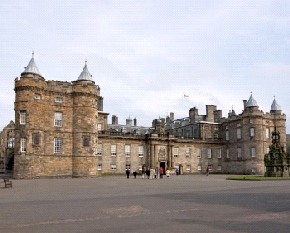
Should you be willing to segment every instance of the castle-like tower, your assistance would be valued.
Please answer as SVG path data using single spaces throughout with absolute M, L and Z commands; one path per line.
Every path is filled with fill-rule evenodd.
M 33 55 L 31 59 L 20 78 L 15 78 L 15 143 L 14 170 L 13 174 L 15 178 L 33 178 L 43 176 L 92 176 L 96 175 L 95 162 L 96 164 L 95 148 L 97 136 L 98 101 L 100 98 L 100 88 L 94 83 L 86 65 L 77 80 L 72 82 L 50 81 L 46 81 L 37 68 Z

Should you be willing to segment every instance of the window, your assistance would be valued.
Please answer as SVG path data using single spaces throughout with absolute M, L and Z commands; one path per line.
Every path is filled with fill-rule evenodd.
M 15 142 L 15 138 L 9 138 L 8 142 L 7 143 L 7 147 L 10 148 L 14 148 Z
M 179 155 L 179 148 L 173 148 L 173 155 L 174 157 L 178 157 Z
M 217 156 L 220 160 L 222 157 L 222 150 L 223 149 L 219 148 L 217 150 Z
M 212 158 L 212 150 L 211 149 L 207 149 L 207 152 L 208 158 Z
M 98 123 L 97 127 L 98 131 L 101 131 L 102 129 L 102 124 L 100 123 Z
M 131 146 L 129 145 L 125 145 L 125 155 L 126 157 L 130 157 Z
M 111 164 L 111 170 L 114 171 L 115 171 L 117 167 L 114 163 L 112 166 Z
M 256 149 L 257 148 L 253 147 L 251 149 L 251 157 L 256 157 Z
M 40 100 L 41 99 L 41 95 L 37 93 L 35 93 L 34 98 L 36 100 Z
M 63 101 L 63 97 L 58 96 L 56 97 L 55 98 L 55 103 L 62 103 Z
M 266 137 L 266 139 L 269 139 L 270 137 L 270 129 L 268 128 L 266 128 L 266 133 L 265 131 Z
M 266 150 L 267 155 L 270 151 L 270 148 L 268 146 L 266 149 Z
M 54 141 L 54 153 L 61 153 L 62 151 L 62 146 L 63 142 L 62 138 L 55 138 Z
M 101 144 L 97 144 L 97 153 L 95 153 L 99 156 L 102 156 L 102 149 L 103 145 Z
M 197 158 L 201 158 L 201 149 L 197 148 Z
M 238 158 L 242 158 L 242 152 L 241 148 L 237 148 L 237 156 Z
M 97 170 L 100 171 L 102 170 L 102 164 L 98 164 L 97 166 Z
M 198 172 L 199 171 L 203 170 L 202 169 L 202 168 L 199 164 L 197 167 Z
M 112 144 L 111 147 L 111 156 L 116 156 L 117 152 L 117 148 L 116 144 Z
M 27 142 L 26 138 L 20 138 L 20 152 L 26 152 L 27 150 Z
M 230 154 L 229 151 L 230 153 L 229 149 L 226 149 L 226 158 L 229 159 L 230 158 Z
M 226 130 L 226 139 L 228 142 L 229 138 L 229 132 L 230 131 Z
M 253 119 L 249 119 L 249 123 L 252 124 L 254 123 L 254 120 Z
M 251 127 L 253 128 L 250 128 L 250 137 L 254 137 L 255 135 L 255 128 Z
M 83 146 L 85 147 L 89 147 L 90 145 L 90 136 L 86 135 L 84 136 L 83 137 Z
M 143 157 L 144 153 L 144 146 L 139 146 L 138 151 L 138 155 L 139 157 Z
M 237 128 L 237 139 L 241 139 L 241 128 Z
M 37 146 L 40 145 L 40 134 L 38 133 L 33 133 L 32 137 L 33 139 L 33 145 Z
M 191 165 L 186 165 L 186 171 L 191 171 Z
M 222 166 L 220 165 L 218 165 L 217 168 L 218 171 L 221 171 L 222 170 Z
M 55 125 L 57 127 L 62 127 L 63 121 L 63 113 L 61 112 L 55 112 L 54 126 Z
M 27 112 L 25 111 L 20 111 L 20 124 L 22 125 L 26 124 L 27 118 Z
M 191 148 L 190 147 L 186 147 L 186 152 L 185 150 L 186 156 L 187 157 L 191 157 Z

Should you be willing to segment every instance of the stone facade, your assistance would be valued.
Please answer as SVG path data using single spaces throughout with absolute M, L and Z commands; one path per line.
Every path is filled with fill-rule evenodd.
M 5 172 L 6 170 L 10 171 L 12 169 L 14 157 L 14 150 L 15 130 L 15 125 L 13 121 L 9 121 L 11 122 L 0 132 L 0 172 Z
M 27 71 L 22 73 L 20 78 L 15 80 L 15 147 L 14 170 L 13 174 L 15 178 L 31 178 L 43 176 L 96 176 L 95 163 L 96 165 L 95 146 L 97 142 L 98 102 L 100 98 L 100 88 L 93 81 L 87 80 L 79 80 L 71 82 L 50 81 L 46 81 L 39 73 L 31 71 Z
M 153 120 L 152 127 L 143 127 L 137 126 L 137 120 L 127 119 L 126 125 L 118 124 L 118 116 L 112 115 L 112 124 L 108 124 L 108 113 L 103 112 L 103 98 L 100 94 L 100 89 L 91 78 L 86 66 L 78 79 L 72 82 L 46 81 L 39 72 L 32 57 L 28 66 L 19 78 L 15 79 L 15 122 L 14 129 L 5 130 L 6 139 L 8 131 L 15 139 L 13 176 L 17 178 L 56 177 L 62 176 L 75 177 L 91 177 L 107 173 L 124 173 L 127 168 L 133 171 L 141 172 L 143 167 L 150 168 L 179 169 L 180 173 L 204 173 L 208 167 L 211 172 L 220 173 L 253 174 L 265 174 L 264 156 L 271 144 L 271 133 L 275 127 L 280 134 L 280 142 L 286 149 L 286 131 L 285 124 L 286 118 L 274 99 L 270 112 L 266 113 L 260 110 L 252 95 L 248 101 L 244 101 L 244 111 L 238 115 L 232 110 L 227 117 L 222 117 L 222 111 L 217 109 L 216 105 L 206 105 L 206 115 L 200 115 L 195 107 L 189 110 L 189 116 L 181 119 L 175 119 L 172 112 L 169 117 Z M 7 144 L 1 139 L 2 149 Z

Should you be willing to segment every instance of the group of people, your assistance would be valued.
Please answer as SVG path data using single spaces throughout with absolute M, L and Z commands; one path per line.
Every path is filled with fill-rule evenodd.
M 165 177 L 170 177 L 170 173 L 172 172 L 168 169 L 165 171 L 166 170 L 162 167 L 158 168 L 157 166 L 155 169 L 151 168 L 152 169 L 146 169 L 144 166 L 142 169 L 142 174 L 141 172 L 142 178 L 154 179 L 158 179 L 158 178 L 162 179 L 165 174 L 167 176 Z M 130 169 L 126 169 L 126 175 L 129 180 L 130 174 Z M 178 174 L 179 176 L 179 170 L 177 167 L 175 171 L 177 176 Z M 134 178 L 136 178 L 137 174 L 137 173 L 135 170 L 133 173 Z
M 170 177 L 170 174 L 171 172 L 168 168 L 165 172 L 165 169 L 162 167 L 158 168 L 157 166 L 155 169 L 146 169 L 146 167 L 143 167 L 142 170 L 142 178 L 155 179 L 159 178 L 162 179 L 165 174 L 167 176 L 165 177 Z M 130 174 L 130 169 L 126 169 L 126 175 L 129 180 Z M 208 165 L 206 168 L 206 176 L 208 176 L 210 171 L 210 169 Z M 175 170 L 176 175 L 178 176 L 180 173 L 179 169 L 177 167 Z M 137 175 L 137 173 L 135 170 L 133 173 L 134 178 L 136 179 Z

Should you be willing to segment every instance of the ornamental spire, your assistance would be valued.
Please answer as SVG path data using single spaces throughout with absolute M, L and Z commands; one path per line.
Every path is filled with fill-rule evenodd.
M 93 81 L 92 78 L 92 76 L 88 70 L 87 65 L 87 60 L 85 60 L 85 65 L 83 69 L 83 70 L 79 76 L 77 80 L 80 81 L 82 80 Z
M 23 73 L 22 74 L 30 73 L 35 74 L 36 74 L 42 77 L 42 76 L 39 71 L 34 59 L 34 50 L 32 53 L 32 57 L 27 67 L 25 67 L 25 69 Z
M 276 102 L 275 95 L 271 106 L 271 111 L 281 111 L 281 108 L 279 104 L 278 106 L 277 100 Z

